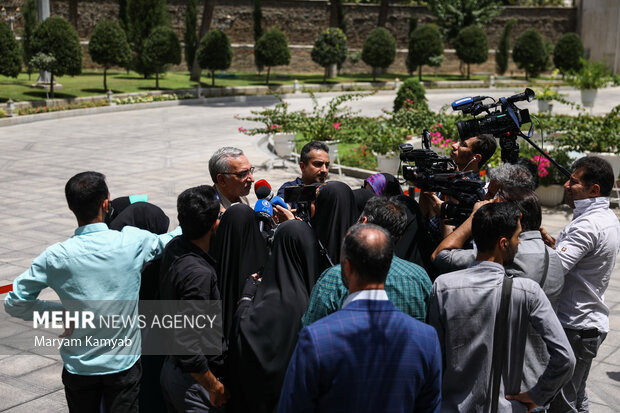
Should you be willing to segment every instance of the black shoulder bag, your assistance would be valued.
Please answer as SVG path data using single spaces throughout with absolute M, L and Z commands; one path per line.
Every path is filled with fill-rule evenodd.
M 507 345 L 507 329 L 509 321 L 508 317 L 513 279 L 505 276 L 502 285 L 500 304 L 495 322 L 492 361 L 491 369 L 492 387 L 491 413 L 497 413 L 499 396 L 500 384 L 504 362 L 504 358 Z

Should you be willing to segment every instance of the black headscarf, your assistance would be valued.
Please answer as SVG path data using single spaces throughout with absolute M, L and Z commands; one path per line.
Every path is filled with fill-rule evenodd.
M 138 202 L 125 206 L 122 210 L 112 221 L 109 225 L 110 229 L 121 231 L 126 226 L 131 226 L 146 230 L 156 234 L 163 234 L 167 232 L 170 220 L 160 207 L 147 202 Z M 160 260 L 154 260 L 145 264 L 142 270 L 142 277 L 139 296 L 141 300 L 154 300 L 159 299 L 159 274 Z
M 364 188 L 359 188 L 352 191 L 354 196 L 359 215 L 361 215 L 368 200 L 376 196 L 377 196 L 374 191 Z
M 217 229 L 214 242 L 210 251 L 211 255 L 217 262 L 216 269 L 218 280 L 218 285 L 222 298 L 223 322 L 225 338 L 229 335 L 236 304 L 241 296 L 241 292 L 245 281 L 248 276 L 262 270 L 267 260 L 268 254 L 266 243 L 262 236 L 253 210 L 245 204 L 235 204 L 226 210 Z
M 387 197 L 403 195 L 403 191 L 397 178 L 392 175 L 388 173 L 382 173 L 386 179 L 386 183 L 384 193 L 381 195 L 389 196 Z
M 341 243 L 344 238 L 349 227 L 355 223 L 359 216 L 353 192 L 349 186 L 341 182 L 335 181 L 331 181 L 321 187 L 316 199 L 316 208 L 314 216 L 311 219 L 311 223 L 314 229 L 318 239 L 327 252 L 333 264 L 339 264 Z M 331 266 L 323 256 L 322 268 L 323 270 Z
M 229 355 L 232 383 L 230 408 L 234 411 L 272 412 L 276 408 L 287 367 L 295 347 L 298 333 L 302 326 L 301 319 L 307 308 L 310 292 L 319 274 L 319 260 L 317 240 L 310 226 L 302 221 L 294 220 L 282 223 L 275 232 L 272 254 L 264 272 L 262 281 L 251 304 L 241 304 L 235 315 L 235 327 L 230 340 Z

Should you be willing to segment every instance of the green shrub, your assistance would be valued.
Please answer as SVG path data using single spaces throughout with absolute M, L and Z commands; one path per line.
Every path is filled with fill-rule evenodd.
M 218 29 L 211 29 L 202 39 L 197 52 L 199 65 L 202 69 L 206 69 L 211 72 L 212 82 L 212 86 L 214 86 L 215 76 L 215 70 L 225 70 L 229 68 L 232 61 L 233 51 L 229 40 L 225 33 Z
M 496 70 L 499 75 L 503 75 L 507 70 L 509 61 L 510 41 L 510 35 L 513 27 L 517 22 L 515 18 L 508 20 L 504 28 L 499 41 L 495 56 L 496 64 Z
M 457 36 L 454 43 L 457 55 L 461 61 L 467 64 L 467 79 L 470 79 L 470 65 L 484 63 L 488 58 L 488 43 L 486 34 L 480 26 L 469 26 L 462 29 Z
M 165 26 L 161 26 L 154 29 L 146 40 L 144 44 L 142 59 L 144 67 L 147 71 L 156 75 L 156 89 L 159 89 L 159 74 L 165 72 L 169 64 L 180 64 L 181 60 L 181 49 L 179 40 L 173 29 Z
M 328 28 L 321 33 L 315 42 L 311 53 L 311 57 L 314 62 L 325 68 L 324 78 L 323 80 L 325 83 L 327 76 L 327 69 L 330 65 L 335 64 L 342 65 L 345 61 L 347 57 L 347 40 L 345 34 L 338 28 Z
M 391 65 L 395 59 L 396 49 L 396 42 L 394 38 L 386 28 L 378 27 L 370 32 L 363 45 L 362 52 L 362 60 L 367 64 L 373 68 L 373 81 L 376 81 L 376 69 L 381 68 L 385 69 Z
M 137 72 L 143 74 L 145 78 L 153 73 L 151 66 L 145 62 L 143 54 L 145 43 L 152 31 L 157 27 L 167 25 L 169 19 L 165 0 L 132 0 L 128 2 L 127 12 L 129 31 L 127 35 L 131 47 L 134 53 L 134 58 L 130 66 Z
M 66 20 L 60 17 L 50 17 L 39 24 L 34 33 L 33 40 L 33 53 L 38 54 L 42 54 L 53 57 L 53 62 L 46 68 L 51 74 L 51 81 L 50 94 L 53 99 L 54 96 L 54 77 L 57 76 L 69 75 L 74 76 L 80 74 L 82 69 L 82 48 L 80 44 L 80 40 L 73 26 Z
M 38 24 L 37 15 L 37 0 L 27 0 L 23 9 L 23 30 L 21 42 L 22 42 L 22 58 L 25 65 L 30 79 L 33 68 L 29 63 L 34 55 L 33 50 L 33 40 L 34 32 Z
M 130 47 L 126 39 L 125 33 L 117 23 L 109 20 L 103 20 L 96 25 L 91 36 L 88 47 L 89 53 L 93 61 L 103 66 L 104 70 L 104 91 L 108 91 L 107 82 L 107 70 L 113 66 L 126 66 L 129 62 L 131 58 L 131 52 Z
M 410 106 L 427 105 L 425 95 L 425 89 L 416 78 L 409 78 L 403 82 L 403 84 L 398 89 L 393 108 L 394 112 L 396 112 L 407 103 Z
M 418 77 L 421 82 L 422 65 L 433 65 L 432 59 L 443 55 L 443 43 L 441 39 L 441 35 L 438 29 L 435 25 L 422 25 L 414 30 L 409 38 L 407 62 L 407 66 L 410 74 L 418 67 Z
M 584 46 L 578 34 L 574 33 L 565 33 L 559 39 L 553 50 L 553 62 L 563 75 L 572 71 L 579 71 L 582 65 L 579 59 L 584 57 Z
M 288 45 L 288 41 L 284 33 L 276 28 L 273 28 L 264 33 L 262 37 L 256 42 L 254 52 L 255 50 L 256 59 L 267 67 L 267 76 L 266 83 L 269 85 L 270 70 L 272 66 L 287 65 L 290 63 L 291 55 Z
M 526 74 L 526 81 L 530 76 L 535 77 L 545 70 L 548 62 L 548 54 L 542 37 L 536 29 L 530 29 L 521 34 L 516 41 L 513 50 L 513 59 L 518 68 L 525 70 Z
M 262 4 L 261 0 L 254 0 L 254 8 L 252 14 L 253 22 L 254 42 L 258 41 L 263 34 L 262 23 L 263 14 L 262 13 Z M 254 57 L 255 59 L 255 64 L 259 72 L 259 73 L 263 70 L 264 66 L 257 58 L 256 53 Z
M 597 89 L 605 87 L 613 78 L 610 71 L 604 62 L 596 61 L 589 61 L 583 58 L 580 58 L 580 62 L 581 68 L 576 72 L 572 72 L 569 81 L 573 86 L 581 90 L 588 89 Z
M 21 56 L 18 42 L 15 37 L 8 24 L 3 21 L 0 21 L 0 74 L 11 77 L 17 77 L 21 69 Z

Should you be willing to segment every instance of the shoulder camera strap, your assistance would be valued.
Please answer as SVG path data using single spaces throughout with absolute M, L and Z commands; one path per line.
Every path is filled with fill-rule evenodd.
M 506 275 L 503 281 L 499 309 L 495 321 L 493 345 L 493 350 L 491 370 L 492 386 L 491 413 L 497 413 L 499 396 L 500 384 L 504 362 L 505 355 L 507 344 L 507 329 L 509 321 L 508 316 L 513 280 Z

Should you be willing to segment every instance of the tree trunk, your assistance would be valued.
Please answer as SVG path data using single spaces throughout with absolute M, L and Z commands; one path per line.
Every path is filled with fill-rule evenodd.
M 343 0 L 331 0 L 330 3 L 330 19 L 329 26 L 332 27 L 337 28 L 338 26 L 338 14 L 339 2 Z
M 159 73 L 160 72 L 156 71 L 156 90 L 159 90 Z
M 215 71 L 211 71 L 212 84 L 210 85 L 213 87 L 215 86 L 214 82 L 215 78 Z
M 198 44 L 207 32 L 208 32 L 213 15 L 215 6 L 216 4 L 216 0 L 205 0 L 204 2 L 202 20 L 200 29 L 199 33 Z M 199 82 L 201 75 L 201 69 L 198 63 L 198 56 L 196 52 L 190 75 L 190 80 Z
M 421 64 L 418 68 L 419 81 L 422 82 L 422 66 Z
M 108 90 L 107 85 L 107 67 L 104 67 L 104 92 L 105 94 Z
M 51 99 L 54 99 L 54 74 L 52 71 L 50 74 L 50 93 Z
M 326 83 L 328 71 L 329 70 L 327 66 L 326 68 L 325 66 L 324 73 L 323 83 Z
M 470 65 L 468 62 L 467 67 L 467 80 L 470 80 Z
M 378 22 L 378 27 L 385 27 L 386 25 L 389 7 L 389 0 L 381 0 L 379 13 Z
M 373 82 L 376 82 L 376 78 L 377 68 L 373 67 L 372 71 L 373 77 Z
M 77 31 L 78 25 L 78 0 L 69 0 L 69 21 Z
M 271 66 L 268 66 L 266 82 L 267 86 L 269 86 L 270 72 Z

